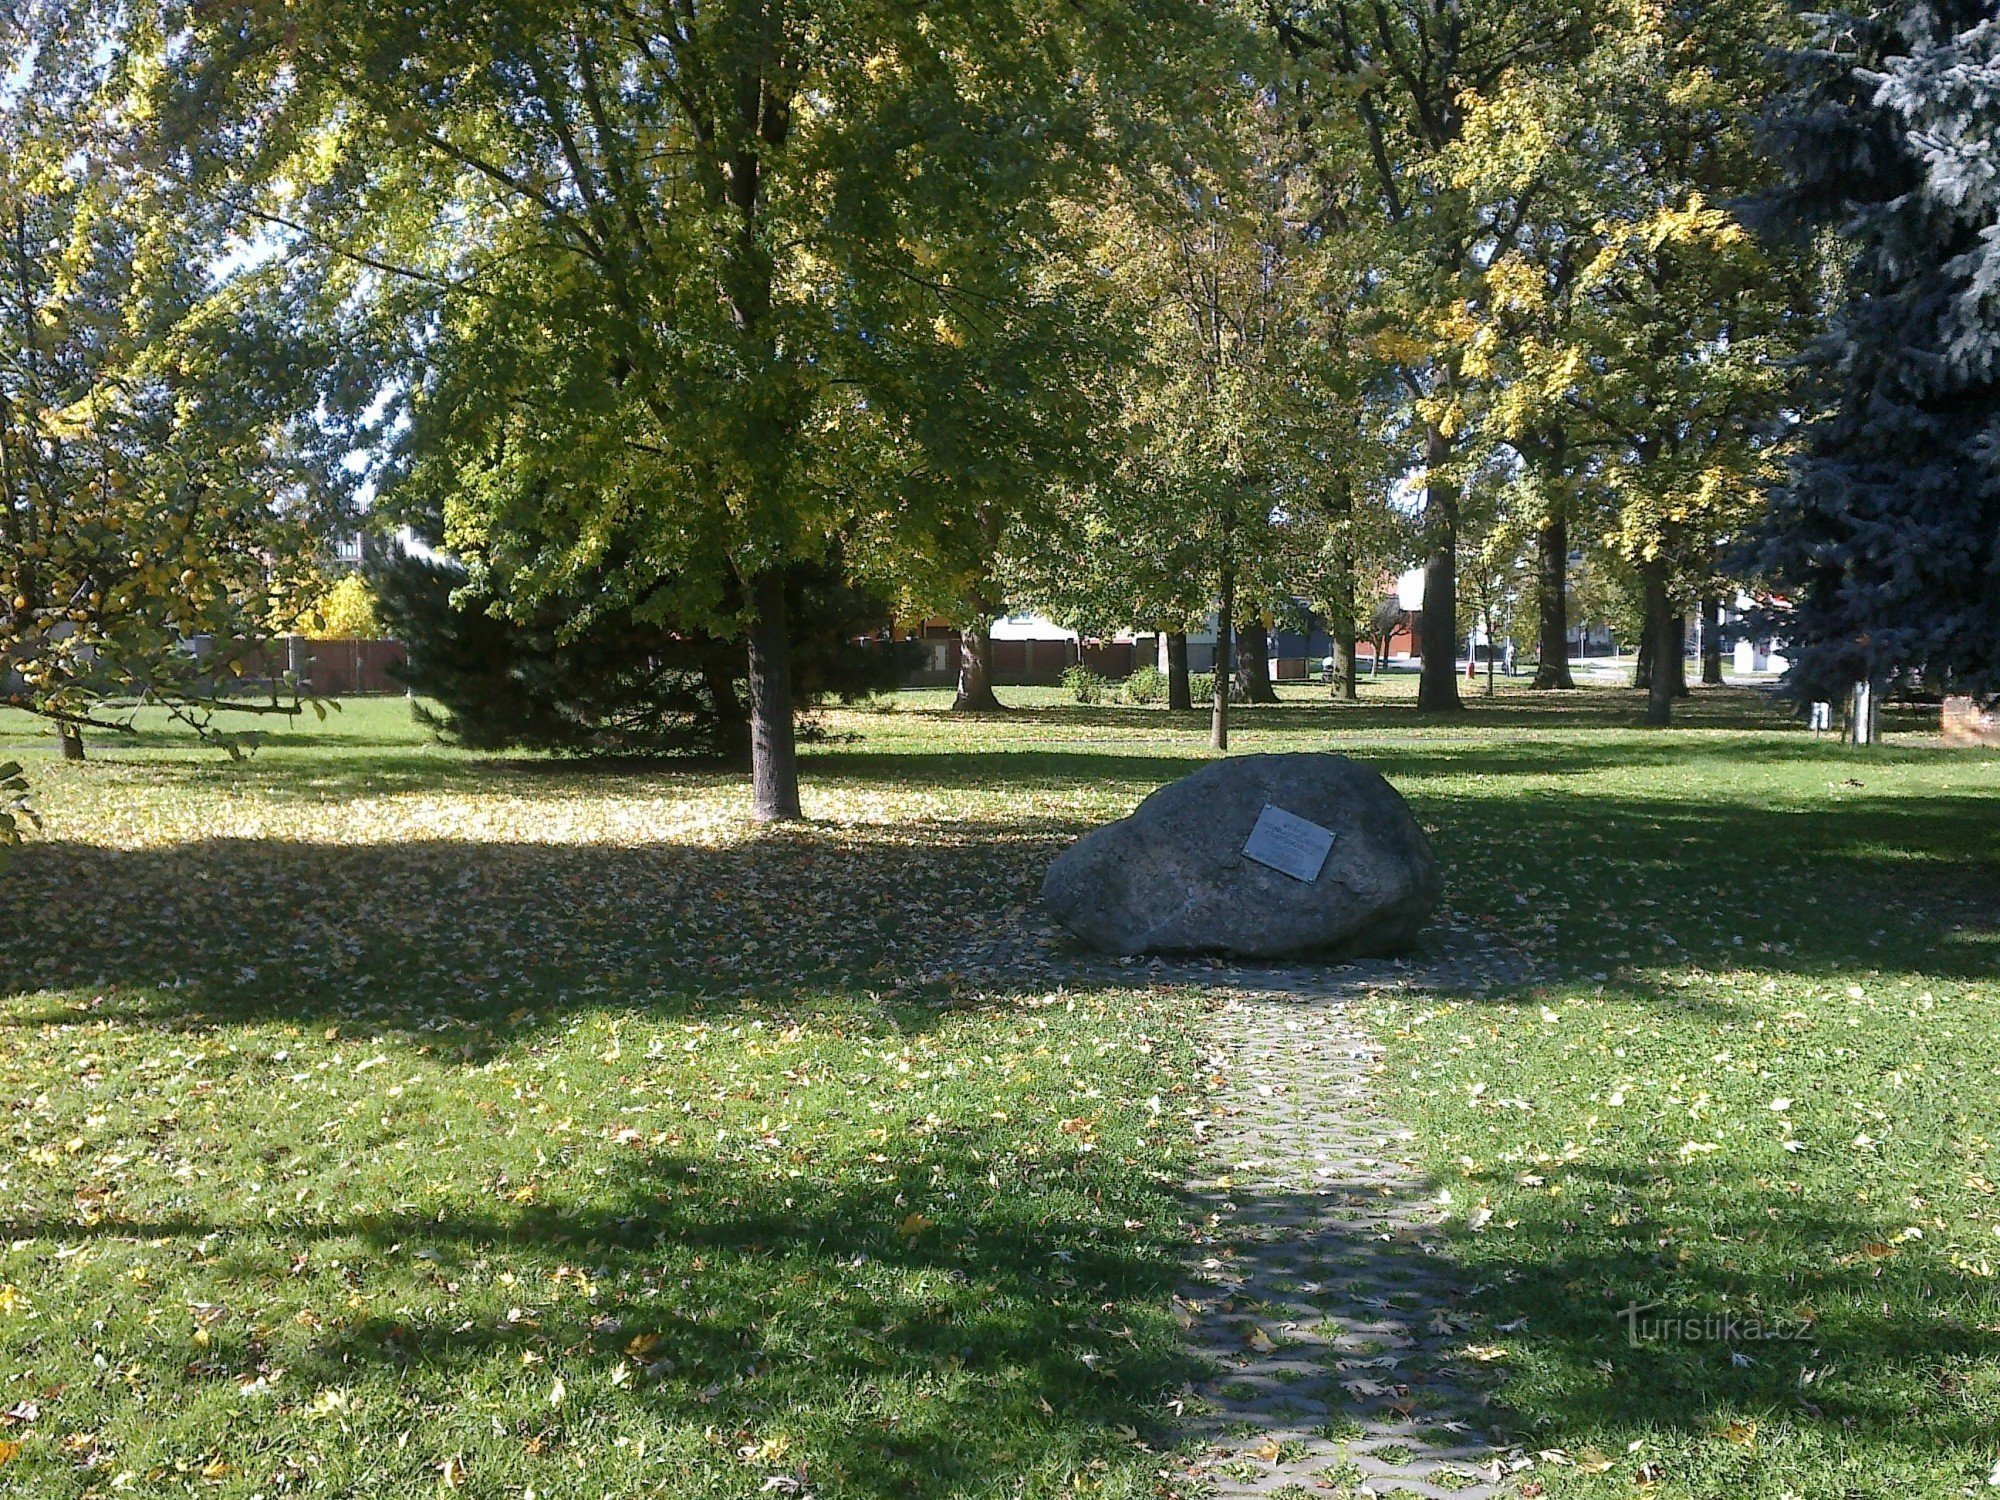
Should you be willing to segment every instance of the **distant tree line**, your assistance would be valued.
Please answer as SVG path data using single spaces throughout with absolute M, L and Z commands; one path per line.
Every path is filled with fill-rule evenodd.
M 1029 606 L 1087 632 L 1139 626 L 1168 641 L 1170 706 L 1190 708 L 1185 636 L 1216 622 L 1212 738 L 1226 745 L 1232 701 L 1265 695 L 1265 634 L 1303 605 L 1331 626 L 1336 694 L 1350 697 L 1395 573 L 1422 566 L 1420 711 L 1455 712 L 1466 628 L 1534 643 L 1537 686 L 1561 690 L 1581 577 L 1631 615 L 1660 725 L 1682 689 L 1685 628 L 1749 591 L 1795 657 L 1795 689 L 1824 697 L 1859 679 L 2000 693 L 2000 22 L 1973 0 L 1896 0 L 1824 15 L 1778 0 L 1283 0 L 1261 3 L 950 0 L 915 8 L 762 0 L 647 6 L 336 0 L 26 0 L 1 12 L 0 389 L 0 666 L 10 700 L 54 720 L 74 745 L 156 701 L 207 729 L 230 706 L 296 712 L 297 694 L 231 695 L 232 664 L 266 636 L 327 619 L 326 539 L 356 522 L 425 528 L 449 563 L 396 563 L 380 593 L 446 732 L 470 744 L 747 755 L 759 819 L 798 817 L 797 726 L 814 701 L 889 679 L 855 642 L 888 617 L 947 619 L 961 636 L 960 708 L 991 711 L 994 619 Z

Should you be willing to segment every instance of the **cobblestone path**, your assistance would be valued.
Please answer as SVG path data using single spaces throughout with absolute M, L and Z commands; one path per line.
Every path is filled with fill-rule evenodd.
M 1494 1374 L 1477 1360 L 1462 1288 L 1437 1245 L 1441 1209 L 1405 1159 L 1409 1134 L 1382 1120 L 1370 1098 L 1371 1047 L 1344 1003 L 1358 986 L 1349 983 L 1279 991 L 1236 990 L 1211 1019 L 1211 1044 L 1227 1081 L 1207 1133 L 1213 1174 L 1189 1185 L 1205 1225 L 1180 1310 L 1193 1351 L 1215 1367 L 1196 1387 L 1186 1428 L 1202 1445 L 1196 1469 L 1217 1496 L 1477 1497 L 1497 1495 L 1510 1455 L 1493 1439 L 1482 1399 Z

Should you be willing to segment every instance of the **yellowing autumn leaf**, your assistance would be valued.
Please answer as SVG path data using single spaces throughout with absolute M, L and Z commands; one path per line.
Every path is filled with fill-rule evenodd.
M 791 1441 L 788 1435 L 778 1434 L 754 1444 L 747 1444 L 738 1452 L 746 1461 L 755 1464 L 773 1464 L 781 1461 L 791 1447 Z
M 11 1462 L 18 1457 L 22 1450 L 22 1443 L 16 1440 L 0 1440 L 0 1466 Z
M 913 1238 L 935 1227 L 935 1222 L 921 1212 L 912 1212 L 900 1222 L 897 1228 L 898 1235 L 906 1239 Z

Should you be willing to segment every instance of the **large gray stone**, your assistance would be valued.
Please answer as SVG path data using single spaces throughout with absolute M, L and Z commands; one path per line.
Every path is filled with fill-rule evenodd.
M 1092 831 L 1054 860 L 1042 884 L 1043 901 L 1071 932 L 1095 949 L 1118 954 L 1208 952 L 1263 958 L 1305 953 L 1344 957 L 1387 955 L 1407 946 L 1438 901 L 1441 880 L 1429 844 L 1404 800 L 1378 773 L 1340 755 L 1303 753 L 1225 758 L 1151 793 L 1130 816 Z M 1266 804 L 1332 829 L 1335 838 L 1317 880 L 1303 881 L 1244 857 L 1244 845 Z

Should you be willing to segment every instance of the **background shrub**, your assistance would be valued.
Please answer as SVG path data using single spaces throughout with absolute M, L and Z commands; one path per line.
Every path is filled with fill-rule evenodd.
M 1166 674 L 1160 671 L 1156 665 L 1147 664 L 1139 667 L 1127 677 L 1122 687 L 1122 695 L 1128 701 L 1135 704 L 1148 705 L 1165 701 L 1168 695 L 1168 680 Z
M 1075 663 L 1066 668 L 1060 679 L 1061 685 L 1080 704 L 1095 704 L 1107 701 L 1111 686 L 1108 680 L 1079 663 Z

